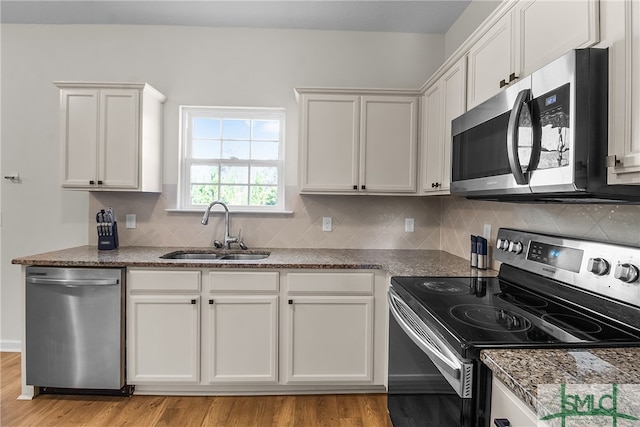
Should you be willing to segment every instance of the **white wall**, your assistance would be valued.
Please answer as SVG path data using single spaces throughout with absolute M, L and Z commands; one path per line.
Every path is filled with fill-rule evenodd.
M 22 184 L 2 183 L 1 300 L 0 348 L 7 349 L 21 340 L 22 286 L 19 266 L 10 265 L 11 258 L 89 243 L 89 194 L 81 191 L 62 191 L 59 182 L 58 90 L 51 81 L 60 80 L 148 82 L 169 97 L 165 107 L 164 182 L 170 184 L 177 183 L 178 125 L 178 105 L 273 106 L 287 108 L 287 185 L 295 185 L 297 170 L 297 107 L 293 89 L 297 86 L 326 86 L 392 88 L 418 88 L 444 62 L 444 35 L 283 30 L 266 30 L 141 26 L 82 26 L 8 25 L 1 26 L 1 69 L 2 171 L 21 173 Z
M 497 0 L 472 0 L 464 11 L 445 34 L 445 57 L 447 58 L 452 55 L 455 51 L 480 25 L 496 8 L 502 2 Z

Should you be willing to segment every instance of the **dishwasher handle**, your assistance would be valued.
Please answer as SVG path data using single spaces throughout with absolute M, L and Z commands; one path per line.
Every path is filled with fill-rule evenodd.
M 110 286 L 119 285 L 120 281 L 117 279 L 60 279 L 56 278 L 34 277 L 27 277 L 27 283 L 39 285 L 50 285 L 68 287 L 102 286 Z

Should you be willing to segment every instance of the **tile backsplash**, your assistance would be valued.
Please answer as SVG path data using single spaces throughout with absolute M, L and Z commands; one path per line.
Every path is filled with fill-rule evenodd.
M 231 235 L 240 235 L 248 247 L 399 249 L 441 249 L 462 257 L 468 257 L 469 234 L 482 234 L 484 224 L 491 224 L 491 245 L 494 241 L 499 227 L 509 227 L 640 245 L 640 206 L 616 205 L 522 204 L 473 201 L 455 197 L 377 196 L 344 195 L 336 196 L 300 195 L 293 186 L 287 189 L 288 206 L 293 213 L 269 215 L 241 213 L 231 213 Z M 166 210 L 175 207 L 175 186 L 166 185 L 163 194 L 119 193 L 91 193 L 89 215 L 92 219 L 98 209 L 112 205 L 119 221 L 119 237 L 121 246 L 211 246 L 214 240 L 223 237 L 223 215 L 214 211 L 207 226 L 201 225 L 202 212 L 174 212 Z M 125 216 L 129 212 L 137 215 L 137 229 L 125 229 Z M 322 232 L 322 219 L 325 215 L 332 217 L 333 232 Z M 412 234 L 404 231 L 405 218 L 415 218 L 415 230 Z M 90 222 L 90 244 L 97 244 L 94 225 Z

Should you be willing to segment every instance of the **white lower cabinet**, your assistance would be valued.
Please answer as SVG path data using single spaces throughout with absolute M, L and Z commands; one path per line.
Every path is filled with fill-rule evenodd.
M 198 383 L 200 378 L 200 271 L 168 271 L 163 273 L 146 271 L 129 271 L 128 278 L 127 323 L 127 380 L 129 384 L 180 383 Z
M 208 354 L 206 362 L 208 366 L 208 382 L 213 383 L 278 383 L 278 294 L 278 272 L 209 272 L 210 295 L 208 299 L 207 328 Z M 267 292 L 272 294 L 259 296 L 259 292 Z
M 492 381 L 491 406 L 491 425 L 493 425 L 493 420 L 498 419 L 505 419 L 509 420 L 509 425 L 513 427 L 536 427 L 538 424 L 537 414 L 522 401 L 505 385 L 500 381 L 497 377 L 493 376 Z
M 169 393 L 190 394 L 302 392 L 384 391 L 386 376 L 386 307 L 385 300 L 388 278 L 383 271 L 341 270 L 306 271 L 302 270 L 200 269 L 196 270 L 134 268 L 128 270 L 127 327 L 127 383 L 136 386 L 136 393 Z

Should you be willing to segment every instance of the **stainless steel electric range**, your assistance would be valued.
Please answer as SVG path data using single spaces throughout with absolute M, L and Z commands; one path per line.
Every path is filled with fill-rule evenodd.
M 394 427 L 415 426 L 458 425 L 466 427 L 489 426 L 491 421 L 489 412 L 491 385 L 490 371 L 479 361 L 480 350 L 490 348 L 559 348 L 640 346 L 640 247 L 622 245 L 501 228 L 492 254 L 502 263 L 497 277 L 393 277 L 388 295 L 391 314 L 390 328 L 389 411 Z M 437 392 L 420 386 L 420 375 L 415 375 L 418 384 L 407 384 L 412 376 L 405 373 L 397 380 L 394 363 L 401 350 L 405 369 L 407 357 L 415 359 L 414 365 L 427 367 L 432 362 L 451 389 Z M 397 344 L 399 339 L 410 340 L 411 344 Z

